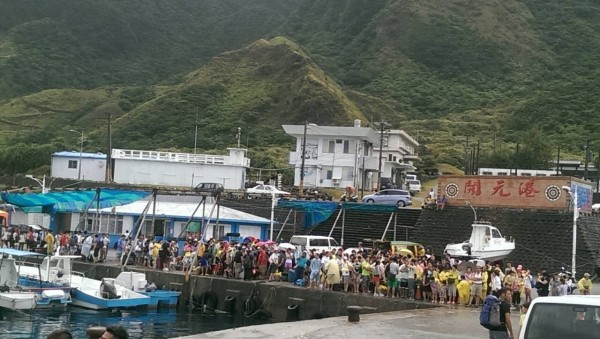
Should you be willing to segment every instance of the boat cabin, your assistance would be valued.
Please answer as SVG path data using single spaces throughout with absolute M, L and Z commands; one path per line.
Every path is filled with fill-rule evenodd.
M 472 224 L 473 229 L 469 241 L 472 245 L 473 249 L 477 249 L 491 246 L 491 245 L 500 243 L 505 241 L 499 230 L 495 227 L 491 226 L 491 223 L 483 221 L 477 221 Z
M 81 258 L 78 256 L 50 256 L 43 259 L 40 270 L 41 274 L 40 280 L 45 281 L 54 282 L 58 280 L 64 276 L 67 277 L 72 274 L 71 265 L 72 267 L 72 259 L 76 259 Z

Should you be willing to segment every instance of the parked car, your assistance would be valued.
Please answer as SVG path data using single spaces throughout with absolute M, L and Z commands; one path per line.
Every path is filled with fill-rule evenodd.
M 300 250 L 304 250 L 309 251 L 313 249 L 317 250 L 319 253 L 323 250 L 330 250 L 339 248 L 337 241 L 331 237 L 322 236 L 302 235 L 295 235 L 291 237 L 290 243 L 296 246 L 296 248 L 300 247 Z
M 568 296 L 538 298 L 534 299 L 529 307 L 519 334 L 519 339 L 573 338 L 600 338 L 600 296 L 594 295 L 566 295 Z
M 283 195 L 288 195 L 291 193 L 277 189 L 276 186 L 259 184 L 260 185 L 246 189 L 246 193 L 251 194 L 266 194 L 270 195 L 274 193 L 274 194 L 278 196 Z
M 219 194 L 224 192 L 224 188 L 222 184 L 218 183 L 200 183 L 195 187 L 194 191 L 199 194 L 204 195 L 216 196 Z
M 387 189 L 364 197 L 363 200 L 364 203 L 387 204 L 394 204 L 399 207 L 403 207 L 407 206 L 412 205 L 412 200 L 411 195 L 409 191 L 394 189 Z
M 421 182 L 418 180 L 409 180 L 408 183 L 408 189 L 412 194 L 421 192 L 422 187 L 421 186 Z
M 380 180 L 380 188 L 383 189 L 395 189 L 397 188 L 395 184 L 393 183 L 392 178 L 388 177 L 382 177 Z

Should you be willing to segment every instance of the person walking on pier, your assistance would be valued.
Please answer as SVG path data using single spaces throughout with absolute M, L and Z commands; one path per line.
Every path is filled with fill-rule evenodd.
M 511 339 L 515 338 L 514 336 L 510 314 L 511 304 L 512 298 L 510 289 L 503 287 L 497 293 L 497 297 L 501 300 L 500 307 L 500 326 L 489 330 L 489 339 Z

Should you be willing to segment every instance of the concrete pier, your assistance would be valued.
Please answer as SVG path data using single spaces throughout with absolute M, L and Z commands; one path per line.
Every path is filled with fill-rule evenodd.
M 347 317 L 338 317 L 325 319 L 260 325 L 212 332 L 178 338 L 180 339 L 215 338 L 335 338 L 402 338 L 419 339 L 423 338 L 434 339 L 451 338 L 472 339 L 488 338 L 488 331 L 479 324 L 479 309 L 460 306 L 446 306 L 437 308 L 363 315 L 358 323 L 348 322 Z M 514 326 L 515 336 L 518 332 L 518 312 L 513 312 L 512 318 Z

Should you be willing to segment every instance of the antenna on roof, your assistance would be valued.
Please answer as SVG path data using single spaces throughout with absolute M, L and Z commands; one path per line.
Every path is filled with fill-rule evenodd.
M 465 201 L 465 205 L 469 206 L 472 210 L 474 214 L 474 223 L 478 220 L 477 218 L 477 214 L 475 208 L 471 205 L 469 201 Z

